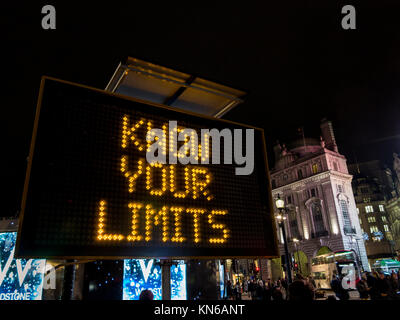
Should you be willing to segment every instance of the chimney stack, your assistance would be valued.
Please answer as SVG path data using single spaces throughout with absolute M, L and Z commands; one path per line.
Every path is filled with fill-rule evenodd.
M 323 139 L 325 141 L 325 145 L 327 149 L 332 150 L 330 151 L 338 152 L 338 148 L 336 142 L 333 129 L 332 122 L 327 120 L 326 118 L 325 118 L 321 120 L 321 124 L 320 126 Z

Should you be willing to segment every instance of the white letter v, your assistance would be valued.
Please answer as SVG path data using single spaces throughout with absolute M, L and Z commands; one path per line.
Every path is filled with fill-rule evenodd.
M 28 260 L 26 264 L 24 269 L 22 269 L 22 266 L 21 259 L 16 259 L 17 273 L 18 271 L 19 285 L 21 286 L 25 278 L 27 273 L 31 267 L 32 261 L 32 259 Z
M 144 278 L 144 280 L 146 283 L 149 276 L 153 263 L 154 259 L 151 259 L 148 263 L 146 267 L 145 266 L 145 260 L 143 259 L 139 259 L 139 261 Z
M 9 269 L 14 256 L 14 249 L 13 249 L 10 254 L 7 261 L 5 266 L 3 270 L 1 268 L 1 264 L 0 267 L 0 287 L 2 283 L 5 277 L 5 276 Z

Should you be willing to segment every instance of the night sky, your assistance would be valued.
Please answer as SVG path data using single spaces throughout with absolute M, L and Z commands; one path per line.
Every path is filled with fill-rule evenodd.
M 296 128 L 304 126 L 306 136 L 319 137 L 319 122 L 324 117 L 329 118 L 333 123 L 340 152 L 354 163 L 354 153 L 359 161 L 379 159 L 391 166 L 392 152 L 400 152 L 400 5 L 393 1 L 345 1 L 295 1 L 261 6 L 227 5 L 223 8 L 200 6 L 176 7 L 151 3 L 144 7 L 135 1 L 118 4 L 114 1 L 89 6 L 65 1 L 61 3 L 35 1 L 35 4 L 2 4 L 1 21 L 2 87 L 1 98 L 2 110 L 1 195 L 2 205 L 1 216 L 13 216 L 19 209 L 41 75 L 47 75 L 104 89 L 119 62 L 131 56 L 230 86 L 248 92 L 245 102 L 229 113 L 225 118 L 264 128 L 269 152 L 269 159 L 273 165 L 272 147 L 277 139 L 285 143 L 296 137 Z M 341 26 L 341 7 L 346 4 L 353 4 L 357 9 L 357 30 L 343 30 Z M 41 7 L 46 4 L 54 5 L 57 11 L 57 30 L 43 30 L 41 26 Z

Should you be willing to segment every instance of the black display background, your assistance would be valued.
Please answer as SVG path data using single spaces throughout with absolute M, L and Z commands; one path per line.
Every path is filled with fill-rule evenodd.
M 214 198 L 209 202 L 203 197 L 195 200 L 188 197 L 184 199 L 174 198 L 168 191 L 162 196 L 151 196 L 145 188 L 145 173 L 138 179 L 135 193 L 129 193 L 127 180 L 120 171 L 121 155 L 129 155 L 129 168 L 135 172 L 135 162 L 140 157 L 145 158 L 145 152 L 141 152 L 131 143 L 127 149 L 121 149 L 122 117 L 128 115 L 132 125 L 140 118 L 153 121 L 153 127 L 159 128 L 170 120 L 177 120 L 179 127 L 213 129 L 246 129 L 250 127 L 234 123 L 180 112 L 131 99 L 126 99 L 102 91 L 44 77 L 42 84 L 40 110 L 30 174 L 24 193 L 26 200 L 18 237 L 16 254 L 20 257 L 65 258 L 83 257 L 110 258 L 147 257 L 269 257 L 277 255 L 276 234 L 273 222 L 265 150 L 262 130 L 255 129 L 255 167 L 253 173 L 247 176 L 235 175 L 236 164 L 228 165 L 193 165 L 207 167 L 213 178 L 209 188 Z M 200 225 L 202 240 L 198 245 L 193 242 L 192 215 L 182 216 L 183 232 L 188 241 L 181 243 L 161 242 L 158 227 L 154 228 L 153 240 L 148 242 L 108 241 L 97 241 L 98 202 L 102 199 L 107 200 L 106 233 L 121 233 L 126 237 L 131 231 L 131 213 L 128 202 L 139 202 L 152 205 L 156 210 L 165 205 L 207 209 L 207 213 L 201 218 Z M 208 227 L 206 215 L 211 209 L 228 210 L 227 216 L 217 216 L 215 220 L 228 226 L 231 235 L 226 244 L 211 244 L 205 241 L 211 236 L 218 237 L 221 233 Z M 182 187 L 184 166 L 178 163 L 175 168 Z M 139 129 L 136 135 L 144 140 L 146 130 Z M 174 220 L 169 220 L 171 230 Z M 160 180 L 155 174 L 155 182 Z

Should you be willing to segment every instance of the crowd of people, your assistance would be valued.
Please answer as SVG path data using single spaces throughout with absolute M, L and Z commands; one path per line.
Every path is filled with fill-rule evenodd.
M 314 280 L 311 276 L 307 277 L 297 274 L 290 285 L 286 279 L 279 279 L 274 282 L 269 279 L 267 281 L 259 280 L 248 280 L 241 283 L 237 282 L 233 285 L 229 280 L 227 286 L 227 298 L 233 300 L 242 300 L 242 295 L 246 295 L 253 300 L 276 301 L 288 300 L 297 301 L 310 301 L 315 299 L 318 291 Z M 363 273 L 361 278 L 356 284 L 356 288 L 359 294 L 360 299 L 365 300 L 400 300 L 400 270 L 398 274 L 394 272 L 390 275 L 385 274 L 381 272 L 367 272 Z M 328 300 L 350 300 L 349 288 L 345 285 L 346 281 L 343 281 L 343 275 L 333 275 L 331 283 L 331 288 L 335 295 L 328 296 Z
M 367 300 L 369 299 L 374 300 L 400 300 L 400 269 L 398 273 L 393 272 L 389 275 L 382 272 L 367 272 L 363 273 L 361 279 L 357 284 L 357 289 L 360 295 L 360 299 Z
M 298 273 L 290 285 L 286 279 L 280 279 L 274 282 L 269 279 L 267 281 L 259 280 L 248 280 L 241 283 L 238 281 L 234 284 L 229 281 L 227 283 L 227 299 L 232 300 L 242 300 L 242 295 L 246 295 L 253 300 L 274 301 L 292 300 L 293 301 L 310 301 L 315 299 L 317 290 L 315 281 L 311 276 L 305 277 Z M 365 300 L 400 300 L 400 269 L 398 273 L 393 272 L 389 275 L 382 272 L 367 272 L 363 273 L 361 278 L 356 284 L 360 299 Z M 346 287 L 343 275 L 338 276 L 335 273 L 330 284 L 335 296 L 330 295 L 327 300 L 350 300 L 349 289 Z M 143 290 L 140 295 L 140 300 L 153 300 L 153 293 L 149 290 Z
M 234 285 L 228 280 L 227 287 L 227 298 L 234 300 L 241 300 L 243 293 L 253 300 L 275 301 L 290 300 L 314 300 L 316 288 L 315 282 L 312 277 L 304 277 L 298 274 L 290 285 L 286 279 L 282 279 L 280 278 L 274 282 L 269 279 L 267 281 L 259 280 L 253 280 L 243 281 L 241 285 L 238 281 Z

